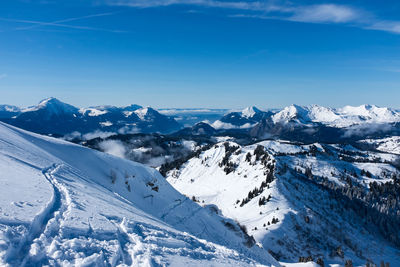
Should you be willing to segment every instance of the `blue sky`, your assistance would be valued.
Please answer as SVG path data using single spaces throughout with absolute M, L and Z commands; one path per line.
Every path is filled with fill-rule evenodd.
M 400 108 L 400 2 L 393 0 L 378 1 L 366 0 L 340 1 L 295 1 L 150 0 L 82 0 L 59 1 L 55 0 L 1 0 L 0 5 L 0 102 L 24 106 L 34 104 L 44 97 L 53 96 L 77 106 L 105 104 L 124 105 L 134 103 L 156 107 L 192 107 L 237 108 L 253 105 L 263 108 L 284 106 L 294 103 L 303 105 L 317 104 L 335 107 L 346 105 L 374 104 Z

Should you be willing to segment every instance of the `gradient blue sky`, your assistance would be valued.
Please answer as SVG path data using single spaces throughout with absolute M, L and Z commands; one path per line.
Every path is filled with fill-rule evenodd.
M 156 107 L 192 107 L 237 108 L 253 105 L 263 108 L 284 106 L 294 103 L 303 105 L 317 104 L 335 107 L 367 103 L 400 108 L 400 0 L 306 1 L 164 0 L 76 0 L 64 1 L 50 0 L 1 0 L 0 8 L 0 102 L 23 106 L 35 104 L 42 98 L 53 96 L 77 106 L 105 104 L 124 105 L 134 103 Z

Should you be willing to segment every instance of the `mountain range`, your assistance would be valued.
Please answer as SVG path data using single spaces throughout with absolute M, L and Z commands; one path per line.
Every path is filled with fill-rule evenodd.
M 0 265 L 11 266 L 69 265 L 82 266 L 358 266 L 390 263 L 392 267 L 399 265 L 400 241 L 400 141 L 399 112 L 393 109 L 367 105 L 334 109 L 320 106 L 291 106 L 276 110 L 263 110 L 253 107 L 227 113 L 214 121 L 200 121 L 189 119 L 191 112 L 216 116 L 217 111 L 181 111 L 169 110 L 163 114 L 151 108 L 134 105 L 123 107 L 105 106 L 78 108 L 50 97 L 33 107 L 23 108 L 1 105 L 0 140 L 0 176 L 1 189 L 0 208 Z M 193 124 L 185 128 L 175 120 L 177 114 L 186 116 Z M 21 128 L 62 137 L 58 139 L 26 131 Z M 69 137 L 75 144 L 65 141 Z
M 179 131 L 186 134 L 190 132 L 198 135 L 203 133 L 208 135 L 224 132 L 243 132 L 258 139 L 283 137 L 290 140 L 298 138 L 303 141 L 311 137 L 316 141 L 337 141 L 337 137 L 352 138 L 361 134 L 363 138 L 370 137 L 383 137 L 386 133 L 400 132 L 400 111 L 384 107 L 378 107 L 374 105 L 348 106 L 341 108 L 332 108 L 315 105 L 307 106 L 292 105 L 284 108 L 264 111 L 252 106 L 239 111 L 233 111 L 221 116 L 227 110 L 188 109 L 184 110 L 170 109 L 164 109 L 160 112 L 150 107 L 142 107 L 138 105 L 132 105 L 124 107 L 106 106 L 100 106 L 85 108 L 78 108 L 62 102 L 55 98 L 47 98 L 34 107 L 20 108 L 9 105 L 0 105 L 0 120 L 33 132 L 65 136 L 80 137 L 89 133 L 93 133 L 109 135 L 119 133 L 159 133 L 168 134 Z
M 376 124 L 383 123 L 393 123 L 400 122 L 400 112 L 386 107 L 381 108 L 374 105 L 363 105 L 355 107 L 351 106 L 347 106 L 337 109 L 316 105 L 306 106 L 292 105 L 276 111 L 263 111 L 255 107 L 250 107 L 238 112 L 231 112 L 224 116 L 213 124 L 216 128 L 231 128 L 240 127 L 249 128 L 265 119 L 270 121 L 274 124 L 284 124 L 311 125 L 320 124 L 331 127 L 342 128 L 348 127 L 356 125 L 372 123 Z
M 36 106 L 21 109 L 13 106 L 5 105 L 0 106 L 0 119 L 8 123 L 33 132 L 60 135 L 70 134 L 76 132 L 83 134 L 96 131 L 128 133 L 137 132 L 158 132 L 165 133 L 172 132 L 182 127 L 172 118 L 161 114 L 157 111 L 149 107 L 144 108 L 138 105 L 132 105 L 124 107 L 106 106 L 101 106 L 85 108 L 78 108 L 62 102 L 55 98 L 49 98 L 42 101 Z

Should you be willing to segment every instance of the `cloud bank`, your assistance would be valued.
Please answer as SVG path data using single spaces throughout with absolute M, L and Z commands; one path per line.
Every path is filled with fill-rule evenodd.
M 99 146 L 101 150 L 107 153 L 121 158 L 125 158 L 126 153 L 126 149 L 124 145 L 121 141 L 117 140 L 107 140 L 99 143 Z

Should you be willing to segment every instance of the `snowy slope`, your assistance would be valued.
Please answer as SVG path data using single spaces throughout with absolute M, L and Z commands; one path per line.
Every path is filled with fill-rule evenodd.
M 245 247 L 246 237 L 233 221 L 220 216 L 211 208 L 203 208 L 174 190 L 157 171 L 142 165 L 108 155 L 62 141 L 34 134 L 0 123 L 0 217 L 0 265 L 21 266 L 52 265 L 75 266 L 114 266 L 118 265 L 149 266 L 167 265 L 178 266 L 198 266 L 202 265 L 241 266 L 260 264 L 269 265 L 273 264 L 278 265 L 267 252 L 255 246 Z
M 306 106 L 291 105 L 291 106 L 285 108 L 279 112 L 273 115 L 272 120 L 276 123 L 287 123 L 291 121 L 295 121 L 295 122 L 307 124 L 307 123 L 318 122 L 326 124 L 329 124 L 340 120 L 341 118 L 333 109 L 320 106 L 316 105 Z
M 262 111 L 257 108 L 258 107 L 253 106 L 245 108 L 241 111 L 241 115 L 246 118 L 250 118 L 254 117 L 257 113 L 261 113 Z
M 400 136 L 394 136 L 390 137 L 381 139 L 370 139 L 359 141 L 362 143 L 373 145 L 377 151 L 378 150 L 384 152 L 392 153 L 396 154 L 400 154 Z
M 231 142 L 230 147 L 237 146 L 229 156 L 229 166 L 233 166 L 232 171 L 227 174 L 223 162 L 226 157 L 226 145 L 220 143 L 196 157 L 191 159 L 181 167 L 170 171 L 166 179 L 179 191 L 198 200 L 201 205 L 215 204 L 220 210 L 222 214 L 235 220 L 246 227 L 250 234 L 278 259 L 284 262 L 297 262 L 300 257 L 312 256 L 315 262 L 320 257 L 325 263 L 344 265 L 346 259 L 351 259 L 356 266 L 364 265 L 369 258 L 376 263 L 384 260 L 395 266 L 400 264 L 399 256 L 400 251 L 396 249 L 375 232 L 371 232 L 362 224 L 363 219 L 343 208 L 340 201 L 332 198 L 328 191 L 310 182 L 301 175 L 296 175 L 295 170 L 300 169 L 304 172 L 308 167 L 316 177 L 327 177 L 329 181 L 340 187 L 346 183 L 343 174 L 350 173 L 354 170 L 358 174 L 357 178 L 352 177 L 354 183 L 358 182 L 362 188 L 375 181 L 379 183 L 390 181 L 390 174 L 398 173 L 396 169 L 385 161 L 395 160 L 397 156 L 390 154 L 364 153 L 350 146 L 319 145 L 296 145 L 282 141 L 265 141 L 258 144 L 244 147 Z M 340 156 L 347 151 L 349 155 L 356 154 L 365 160 L 354 163 L 342 160 Z M 255 151 L 259 144 L 264 148 L 267 156 L 261 156 L 258 160 Z M 275 166 L 274 179 L 263 186 L 271 169 L 271 165 Z M 255 188 L 260 189 L 248 202 L 244 201 Z M 339 247 L 344 253 L 343 258 L 334 254 Z M 363 176 L 362 171 L 371 172 L 371 177 Z

